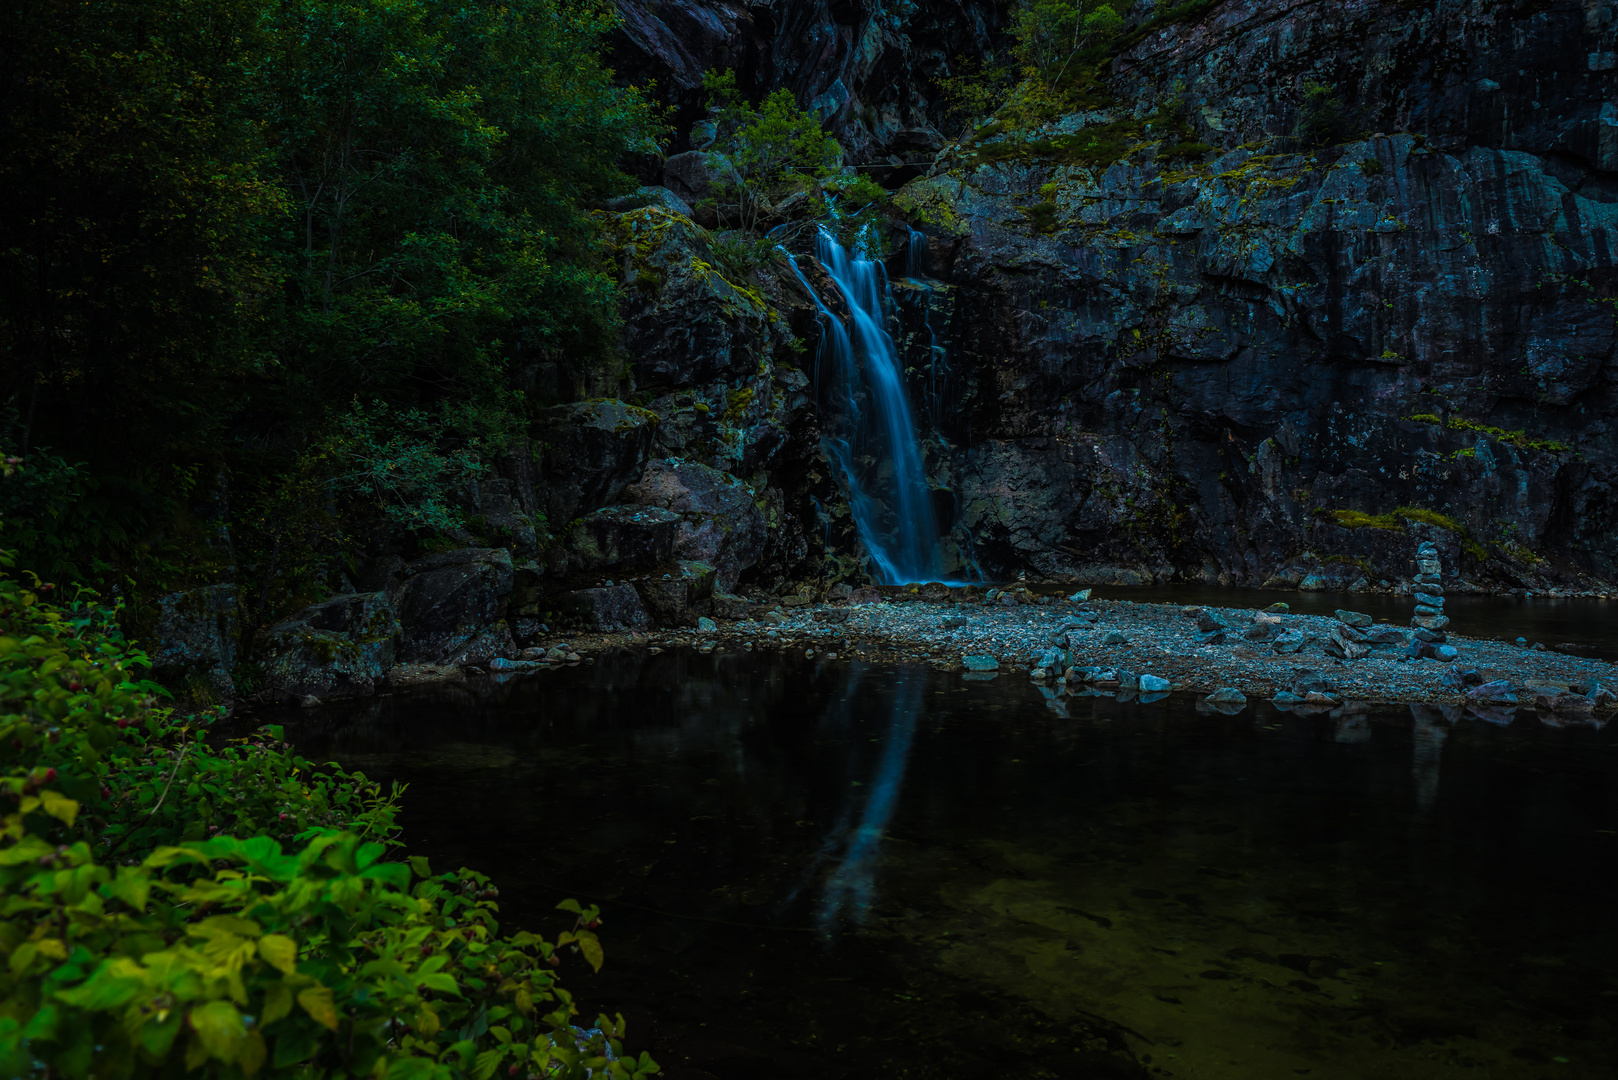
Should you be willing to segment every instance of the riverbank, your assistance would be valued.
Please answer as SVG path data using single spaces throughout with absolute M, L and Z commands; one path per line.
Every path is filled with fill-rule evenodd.
M 704 627 L 637 635 L 586 635 L 567 639 L 567 649 L 582 656 L 624 644 L 721 650 L 792 649 L 828 659 L 861 659 L 879 662 L 918 662 L 979 677 L 1026 677 L 1068 693 L 1140 693 L 1142 675 L 1164 680 L 1147 686 L 1209 694 L 1226 688 L 1263 699 L 1309 688 L 1341 700 L 1553 707 L 1563 712 L 1589 711 L 1571 697 L 1585 697 L 1591 709 L 1607 706 L 1589 695 L 1618 680 L 1613 664 L 1528 646 L 1442 633 L 1416 649 L 1437 654 L 1446 643 L 1456 652 L 1453 660 L 1411 657 L 1414 628 L 1365 616 L 1341 618 L 1291 612 L 1085 599 L 1001 605 L 952 591 L 941 601 L 878 599 L 868 590 L 860 604 L 762 604 L 742 619 L 705 621 Z M 1480 685 L 1510 682 L 1515 701 L 1505 701 L 1503 686 L 1480 691 Z M 1299 678 L 1317 672 L 1327 685 L 1323 692 L 1313 680 Z

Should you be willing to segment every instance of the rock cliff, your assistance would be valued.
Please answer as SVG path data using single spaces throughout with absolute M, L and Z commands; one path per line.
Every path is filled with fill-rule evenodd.
M 1409 575 L 1409 528 L 1455 536 L 1463 576 L 1503 588 L 1589 581 L 1614 574 L 1612 394 L 1614 221 L 1618 211 L 1618 78 L 1613 4 L 1591 0 L 1216 0 L 1210 3 L 1139 5 L 1095 107 L 1019 137 L 980 127 L 952 140 L 933 88 L 953 55 L 992 47 L 995 8 L 972 4 L 660 5 L 663 38 L 629 26 L 646 71 L 738 62 L 759 90 L 785 85 L 811 106 L 840 81 L 849 98 L 824 116 L 858 162 L 897 159 L 901 130 L 936 135 L 941 149 L 927 173 L 904 182 L 894 203 L 929 239 L 924 279 L 893 290 L 935 480 L 955 492 L 955 525 L 971 534 L 984 571 L 1131 581 L 1188 578 L 1249 585 L 1318 573 L 1373 582 Z M 1316 138 L 1298 135 L 1309 88 L 1325 100 Z M 895 230 L 890 267 L 900 277 L 903 231 Z M 904 127 L 866 121 L 892 113 Z

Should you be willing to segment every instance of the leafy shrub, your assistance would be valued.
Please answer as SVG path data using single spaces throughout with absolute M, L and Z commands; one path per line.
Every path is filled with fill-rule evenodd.
M 622 1020 L 599 1019 L 597 1034 L 574 1028 L 572 998 L 557 984 L 558 949 L 574 950 L 599 968 L 598 911 L 567 902 L 576 922 L 551 942 L 529 932 L 501 938 L 489 881 L 469 871 L 434 876 L 423 859 L 391 862 L 399 788 L 385 795 L 362 775 L 315 767 L 292 754 L 275 729 L 213 748 L 205 725 L 179 721 L 155 699 L 162 689 L 139 677 L 149 662 L 120 635 L 116 610 L 86 591 L 61 604 L 10 575 L 11 556 L 0 552 L 0 805 L 11 804 L 0 825 L 0 958 L 0 1066 L 13 1076 L 40 1071 L 61 1077 L 324 1075 L 369 1075 L 381 1080 L 490 1079 L 499 1068 L 531 1078 L 644 1077 L 658 1070 L 648 1058 L 620 1061 Z

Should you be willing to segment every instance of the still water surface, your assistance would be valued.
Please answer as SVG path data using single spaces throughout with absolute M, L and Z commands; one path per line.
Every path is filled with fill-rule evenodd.
M 556 901 L 575 895 L 603 905 L 608 964 L 599 977 L 571 968 L 569 983 L 587 1010 L 623 1011 L 675 1080 L 766 1077 L 895 1078 L 1606 1078 L 1618 1075 L 1618 727 L 1551 727 L 1529 712 L 1498 726 L 1418 705 L 1297 718 L 1259 703 L 1234 716 L 1204 713 L 1179 695 L 1151 704 L 1050 696 L 1017 676 L 970 682 L 923 666 L 879 667 L 761 653 L 624 652 L 596 663 L 472 691 L 458 689 L 303 715 L 288 731 L 306 752 L 409 783 L 404 819 L 410 851 L 493 875 L 508 924 L 557 931 Z

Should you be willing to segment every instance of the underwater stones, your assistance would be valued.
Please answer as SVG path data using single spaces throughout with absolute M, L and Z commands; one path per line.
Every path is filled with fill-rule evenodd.
M 997 671 L 1000 666 L 998 659 L 992 656 L 982 655 L 967 655 L 962 658 L 962 666 L 966 671 L 976 672 Z
M 267 691 L 277 700 L 324 701 L 365 697 L 374 694 L 395 660 L 395 638 L 399 631 L 394 605 L 386 592 L 336 596 L 306 609 L 257 635 L 253 654 L 263 671 Z
M 575 590 L 561 594 L 553 600 L 559 611 L 585 629 L 600 631 L 612 626 L 622 626 L 632 630 L 649 629 L 653 624 L 639 594 L 634 586 L 625 584 Z
M 234 702 L 236 694 L 230 671 L 235 667 L 240 629 L 238 590 L 234 583 L 223 583 L 191 590 L 171 593 L 162 597 L 155 636 L 157 644 L 151 656 L 154 676 L 173 685 L 185 683 L 194 691 L 200 683 L 218 702 Z
M 1345 626 L 1356 628 L 1370 626 L 1373 622 L 1372 616 L 1364 613 L 1340 609 L 1336 609 L 1335 614 L 1336 619 Z

